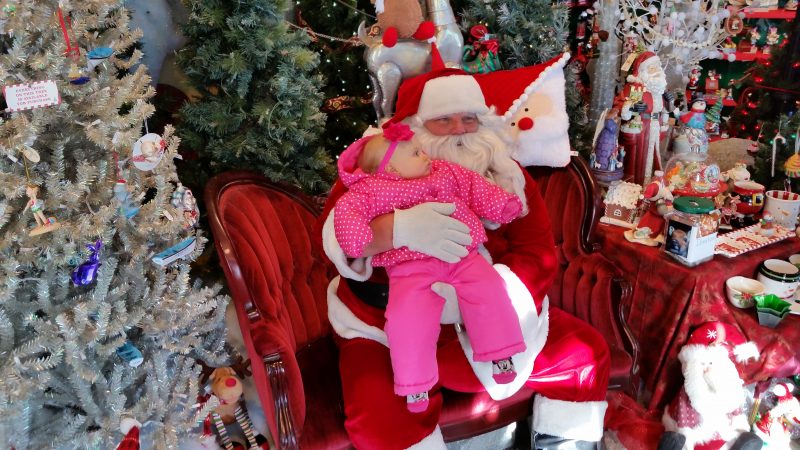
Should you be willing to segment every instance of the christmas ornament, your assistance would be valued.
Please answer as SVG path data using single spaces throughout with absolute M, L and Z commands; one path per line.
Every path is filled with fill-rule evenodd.
M 742 376 L 742 366 L 750 360 L 759 358 L 758 350 L 754 343 L 748 342 L 739 330 L 723 322 L 706 322 L 696 329 L 679 353 L 678 358 L 681 362 L 684 384 L 678 395 L 667 408 L 662 420 L 667 431 L 682 434 L 686 439 L 684 448 L 691 449 L 700 448 L 703 443 L 711 444 L 706 448 L 718 448 L 737 439 L 740 434 L 749 430 L 747 418 L 743 411 L 746 393 Z M 663 449 L 673 450 L 673 447 L 659 446 Z
M 116 450 L 140 450 L 140 437 L 139 439 L 141 424 L 133 418 L 126 418 L 121 420 L 120 429 L 124 435 L 123 439 L 117 447 Z
M 778 28 L 774 26 L 770 26 L 767 33 L 765 45 L 761 51 L 765 54 L 771 54 L 771 48 L 776 45 L 781 41 L 780 36 L 778 32 Z
M 78 266 L 72 273 L 71 277 L 74 284 L 78 286 L 85 286 L 95 281 L 98 270 L 101 264 L 99 257 L 99 253 L 102 246 L 102 240 L 98 240 L 93 244 L 87 244 L 86 247 L 90 253 L 87 260 Z
M 444 62 L 453 67 L 458 67 L 461 61 L 463 46 L 463 38 L 448 0 L 427 0 L 427 10 L 431 16 L 430 19 L 435 27 L 436 45 L 413 40 L 401 41 L 390 48 L 383 45 L 380 39 L 368 35 L 363 21 L 359 26 L 358 38 L 367 45 L 364 56 L 374 89 L 373 99 L 378 122 L 392 115 L 396 95 L 400 84 L 403 80 L 426 72 L 431 68 L 432 54 L 437 51 Z
M 81 62 L 80 49 L 76 44 L 74 32 L 72 29 L 72 21 L 68 15 L 65 19 L 60 2 L 57 11 L 57 15 L 66 46 L 65 53 L 67 60 L 67 67 L 66 76 L 69 80 L 71 84 L 80 85 L 87 83 L 90 79 L 88 75 L 88 69 L 82 66 Z
M 123 345 L 116 349 L 117 355 L 121 358 L 131 367 L 138 367 L 144 360 L 143 355 L 140 350 L 133 345 L 130 341 L 126 341 Z
M 152 259 L 154 263 L 160 266 L 165 266 L 179 259 L 181 259 L 193 252 L 196 247 L 196 237 L 189 237 L 178 243 L 155 255 Z
M 499 41 L 488 30 L 484 25 L 475 25 L 470 30 L 469 45 L 465 46 L 462 59 L 464 70 L 469 73 L 488 73 L 502 68 L 498 55 L 499 47 Z
M 98 65 L 104 61 L 113 54 L 113 49 L 109 47 L 99 47 L 89 51 L 87 55 L 89 59 L 89 67 L 91 71 Z
M 213 410 L 211 418 L 219 436 L 220 443 L 226 450 L 234 448 L 226 429 L 226 425 L 234 423 L 238 424 L 247 439 L 249 448 L 261 448 L 268 450 L 269 446 L 266 438 L 255 430 L 246 408 L 242 401 L 243 389 L 241 381 L 230 367 L 216 368 L 210 375 L 211 391 L 220 401 L 220 405 Z
M 26 212 L 29 208 L 33 214 L 37 224 L 29 233 L 30 236 L 35 236 L 53 231 L 59 229 L 61 225 L 53 217 L 47 218 L 43 211 L 44 201 L 38 198 L 39 190 L 39 186 L 34 184 L 29 184 L 26 188 L 26 194 L 29 199 L 23 211 Z
M 631 242 L 643 244 L 649 246 L 656 246 L 660 243 L 664 243 L 664 216 L 672 210 L 673 196 L 668 188 L 661 171 L 655 171 L 652 179 L 644 188 L 642 193 L 644 200 L 643 204 L 644 212 L 636 226 L 636 230 L 629 230 L 625 232 L 625 238 Z
M 171 204 L 175 207 L 181 210 L 184 220 L 184 229 L 190 229 L 196 226 L 199 218 L 199 209 L 195 198 L 191 190 L 179 183 L 172 195 L 171 200 Z
M 148 133 L 140 138 L 134 143 L 133 150 L 133 154 L 131 161 L 136 168 L 143 171 L 149 171 L 154 169 L 162 159 L 166 148 L 166 142 L 157 133 Z
M 687 87 L 687 89 L 693 91 L 697 89 L 699 84 L 701 67 L 699 66 L 695 66 L 691 68 L 688 76 L 689 80 Z
M 126 219 L 130 219 L 139 213 L 140 207 L 133 205 L 133 200 L 132 195 L 125 180 L 120 178 L 115 184 L 114 189 L 113 187 L 114 196 L 118 203 L 118 212 L 122 215 L 126 217 Z

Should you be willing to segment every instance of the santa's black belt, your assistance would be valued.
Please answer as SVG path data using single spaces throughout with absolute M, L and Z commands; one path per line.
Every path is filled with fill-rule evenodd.
M 386 283 L 380 283 L 368 281 L 359 282 L 348 278 L 342 278 L 347 281 L 348 286 L 353 294 L 365 303 L 371 306 L 381 309 L 386 309 L 388 302 L 389 285 Z
M 669 113 L 663 112 L 659 113 L 654 113 L 650 114 L 646 113 L 641 113 L 640 115 L 642 119 L 647 120 L 653 119 L 657 119 L 661 116 Z

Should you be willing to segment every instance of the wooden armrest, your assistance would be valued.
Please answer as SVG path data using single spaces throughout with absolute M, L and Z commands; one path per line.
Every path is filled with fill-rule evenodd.
M 618 311 L 618 315 L 620 324 L 630 346 L 630 351 L 633 359 L 631 369 L 630 386 L 630 393 L 633 398 L 637 398 L 639 379 L 639 367 L 640 345 L 633 333 L 627 322 L 627 317 L 632 306 L 633 290 L 631 283 L 622 277 L 613 279 L 620 288 L 620 301 Z
M 276 444 L 279 449 L 295 450 L 299 450 L 299 445 L 294 424 L 291 416 L 289 402 L 288 385 L 283 361 L 278 353 L 270 353 L 263 358 L 273 396 L 276 415 L 277 426 L 279 434 L 276 438 Z

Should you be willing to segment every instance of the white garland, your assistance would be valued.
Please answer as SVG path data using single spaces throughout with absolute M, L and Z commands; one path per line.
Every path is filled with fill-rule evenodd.
M 623 37 L 630 32 L 634 32 L 647 49 L 656 53 L 662 62 L 669 79 L 674 80 L 677 75 L 684 82 L 689 81 L 684 73 L 704 59 L 719 59 L 726 55 L 721 45 L 729 34 L 724 29 L 724 20 L 730 16 L 730 11 L 724 8 L 725 2 L 720 0 L 662 0 L 660 8 L 652 4 L 647 5 L 640 0 L 620 0 L 619 21 L 617 28 L 619 35 Z M 728 59 L 736 58 L 733 54 L 728 54 Z M 651 17 L 656 17 L 655 24 L 651 23 Z

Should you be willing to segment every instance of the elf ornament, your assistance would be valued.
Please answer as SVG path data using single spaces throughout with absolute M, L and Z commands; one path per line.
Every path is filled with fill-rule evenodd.
M 423 15 L 418 0 L 371 0 L 376 9 L 378 24 L 382 31 L 382 41 L 383 45 L 390 48 L 395 46 L 399 39 L 413 38 L 422 41 L 426 41 L 432 38 L 435 32 L 434 24 L 429 21 L 423 21 Z
M 684 384 L 679 393 L 665 411 L 662 420 L 667 432 L 681 434 L 686 440 L 683 449 L 717 450 L 727 444 L 730 449 L 758 448 L 759 439 L 749 432 L 749 424 L 743 408 L 745 401 L 745 392 L 739 366 L 751 359 L 758 358 L 758 350 L 754 343 L 745 341 L 744 336 L 733 326 L 720 322 L 706 322 L 696 329 L 678 354 L 684 378 Z M 662 445 L 659 450 L 678 450 L 682 447 L 666 447 Z

